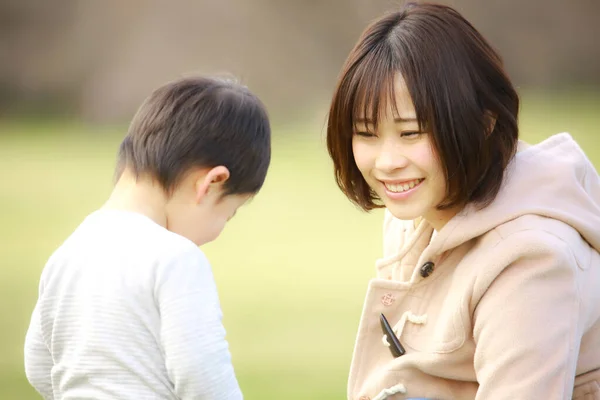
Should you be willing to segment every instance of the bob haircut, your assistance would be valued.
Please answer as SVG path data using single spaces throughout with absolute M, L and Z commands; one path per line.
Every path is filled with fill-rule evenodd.
M 132 120 L 128 132 L 119 149 L 116 174 L 120 176 L 125 168 L 130 168 L 136 176 L 147 174 L 153 177 L 170 196 L 185 174 L 193 167 L 210 168 L 222 165 L 230 170 L 230 178 L 225 182 L 223 196 L 237 194 L 256 194 L 261 188 L 265 180 L 271 157 L 271 129 L 266 109 L 260 99 L 247 88 L 233 80 L 207 76 L 195 76 L 170 82 L 156 89 L 143 103 Z
M 414 105 L 420 129 L 431 134 L 434 150 L 442 165 L 447 183 L 445 200 L 437 207 L 442 209 L 474 202 L 484 206 L 493 201 L 501 186 L 505 169 L 516 152 L 518 140 L 518 121 L 519 97 L 503 68 L 501 58 L 474 27 L 452 8 L 443 5 L 409 3 L 400 10 L 383 16 L 368 26 L 349 55 L 342 69 L 329 110 L 327 132 L 327 147 L 334 164 L 336 183 L 351 201 L 366 211 L 383 207 L 378 197 L 365 181 L 355 163 L 352 148 L 352 140 L 358 118 L 365 117 L 372 120 L 376 130 L 380 114 L 390 103 L 395 109 L 394 78 L 399 73 L 405 81 Z

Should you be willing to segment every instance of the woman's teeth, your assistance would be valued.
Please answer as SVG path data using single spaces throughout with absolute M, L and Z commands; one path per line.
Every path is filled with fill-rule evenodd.
M 409 190 L 413 188 L 422 182 L 425 179 L 416 179 L 411 181 L 398 184 L 385 183 L 385 187 L 391 192 L 400 193 Z

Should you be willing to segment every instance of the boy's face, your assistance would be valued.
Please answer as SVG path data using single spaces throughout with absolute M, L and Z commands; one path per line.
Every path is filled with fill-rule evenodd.
M 193 173 L 185 178 L 173 194 L 167 206 L 168 214 L 167 228 L 172 231 L 189 239 L 199 246 L 215 240 L 223 230 L 226 224 L 235 214 L 238 208 L 248 201 L 253 195 L 231 195 L 223 196 L 223 183 L 229 178 L 229 171 L 224 167 L 215 167 L 207 172 Z
M 220 197 L 216 199 L 211 199 L 202 210 L 199 210 L 197 218 L 198 224 L 196 244 L 201 245 L 215 240 L 222 232 L 226 224 L 235 214 L 238 208 L 247 202 L 250 197 L 249 195 L 227 195 L 229 196 Z

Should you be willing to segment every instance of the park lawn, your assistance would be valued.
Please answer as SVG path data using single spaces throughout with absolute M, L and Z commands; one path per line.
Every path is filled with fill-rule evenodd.
M 204 249 L 212 263 L 219 289 L 230 346 L 240 383 L 248 399 L 344 399 L 347 374 L 356 330 L 368 279 L 374 274 L 374 262 L 381 250 L 381 209 L 369 214 L 359 211 L 342 196 L 333 182 L 331 164 L 326 153 L 322 125 L 275 128 L 272 165 L 264 188 L 258 196 L 240 210 L 217 242 L 206 245 Z M 102 204 L 111 189 L 113 165 L 117 146 L 125 128 L 100 128 L 71 123 L 26 121 L 21 123 L 1 123 L 0 128 L 0 175 L 3 186 L 0 195 L 0 315 L 4 328 L 0 333 L 0 398 L 25 400 L 39 398 L 24 378 L 22 359 L 24 337 L 36 297 L 39 275 L 46 259 L 87 214 Z M 524 97 L 521 120 L 522 138 L 534 143 L 554 133 L 568 131 L 579 141 L 596 166 L 600 166 L 600 147 L 596 131 L 600 125 L 600 95 L 566 92 L 553 94 L 531 93 Z

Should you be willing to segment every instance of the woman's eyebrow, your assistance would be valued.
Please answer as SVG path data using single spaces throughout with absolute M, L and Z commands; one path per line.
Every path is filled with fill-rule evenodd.
M 417 119 L 413 117 L 405 118 L 407 117 L 401 117 L 399 116 L 394 118 L 394 122 L 399 123 L 416 122 L 417 122 Z
M 394 122 L 398 123 L 417 122 L 417 119 L 413 117 L 401 117 L 399 116 L 394 118 Z M 355 123 L 363 123 L 372 124 L 374 120 L 367 118 L 357 118 Z

